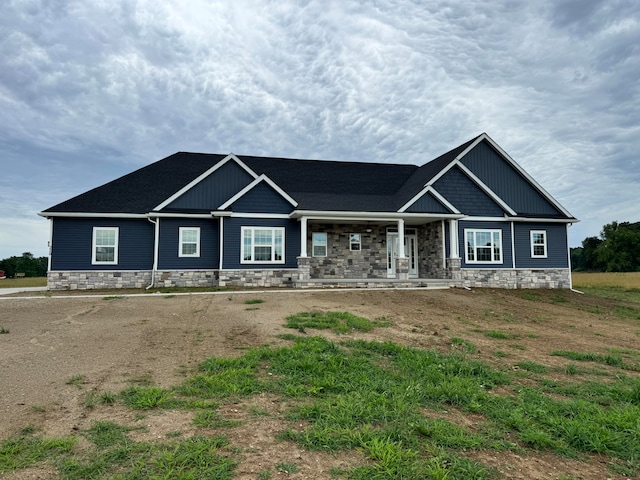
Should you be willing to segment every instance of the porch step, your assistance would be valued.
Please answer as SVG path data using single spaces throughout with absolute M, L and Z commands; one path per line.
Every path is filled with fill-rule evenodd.
M 448 279 L 409 279 L 405 280 L 377 278 L 378 279 L 311 279 L 300 282 L 295 282 L 295 286 L 299 288 L 420 288 L 443 289 L 449 288 L 454 285 L 452 280 Z

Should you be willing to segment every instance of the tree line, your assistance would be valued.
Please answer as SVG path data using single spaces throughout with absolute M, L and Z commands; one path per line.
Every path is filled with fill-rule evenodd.
M 614 222 L 604 225 L 599 237 L 587 237 L 582 242 L 582 247 L 571 248 L 571 255 L 572 267 L 574 271 L 628 272 L 640 271 L 640 222 L 631 223 L 630 222 Z
M 42 277 L 47 275 L 48 259 L 47 257 L 35 257 L 31 252 L 25 252 L 20 256 L 14 256 L 0 260 L 0 270 L 5 272 L 5 276 L 9 278 L 14 277 L 16 273 L 24 273 L 26 277 Z

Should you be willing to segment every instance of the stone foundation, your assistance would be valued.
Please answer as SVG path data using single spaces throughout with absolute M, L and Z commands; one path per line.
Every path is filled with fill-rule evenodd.
M 226 270 L 218 271 L 218 286 L 222 287 L 226 286 L 247 287 L 291 287 L 298 278 L 298 269 L 264 270 L 248 270 L 241 269 L 237 270 Z
M 204 270 L 202 271 L 157 271 L 155 276 L 154 287 L 213 287 L 218 285 L 216 275 L 217 271 L 213 270 Z
M 55 271 L 47 273 L 47 284 L 49 290 L 80 290 L 103 289 L 142 288 L 148 286 L 151 281 L 151 271 Z
M 519 288 L 563 288 L 567 289 L 571 287 L 570 278 L 570 269 L 460 269 L 460 276 L 459 285 L 463 287 L 480 287 L 514 289 Z

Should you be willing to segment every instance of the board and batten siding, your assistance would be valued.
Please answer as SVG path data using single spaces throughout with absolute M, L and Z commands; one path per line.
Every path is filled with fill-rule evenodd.
M 219 264 L 219 230 L 218 226 L 219 220 L 214 218 L 206 219 L 176 218 L 160 218 L 160 227 L 158 265 L 158 270 L 204 270 L 217 269 Z M 179 257 L 179 231 L 180 227 L 200 227 L 200 255 L 196 257 Z
M 64 218 L 59 217 L 53 219 L 51 266 L 51 271 L 114 270 L 151 270 L 153 263 L 154 227 L 147 219 Z M 92 265 L 92 243 L 94 227 L 119 227 L 118 250 L 118 262 L 114 265 Z
M 522 223 L 514 222 L 514 239 L 516 268 L 569 268 L 568 257 L 567 228 L 565 224 L 549 223 Z M 532 258 L 531 253 L 531 241 L 530 239 L 531 231 L 542 231 L 546 231 L 547 239 L 547 258 Z
M 298 221 L 287 219 L 241 218 L 223 218 L 224 225 L 223 228 L 224 235 L 223 256 L 223 269 L 270 269 L 297 268 L 297 258 L 300 253 L 300 225 Z M 241 264 L 240 261 L 242 240 L 241 235 L 241 227 L 285 227 L 285 264 L 262 264 L 258 263 L 250 264 Z
M 448 208 L 444 206 L 441 202 L 434 197 L 431 193 L 427 192 L 421 197 L 412 204 L 406 211 L 410 213 L 442 213 L 444 214 L 451 213 Z
M 459 230 L 458 238 L 459 242 L 459 252 L 461 259 L 461 268 L 468 268 L 491 269 L 502 268 L 513 268 L 512 255 L 511 228 L 511 222 L 479 221 L 464 220 L 458 222 Z M 501 230 L 502 234 L 502 263 L 466 263 L 465 229 L 488 230 Z
M 288 214 L 293 210 L 293 206 L 267 183 L 261 182 L 233 203 L 229 209 L 235 212 L 252 213 L 276 213 Z
M 435 189 L 462 213 L 472 216 L 499 217 L 504 215 L 503 209 L 490 197 L 483 191 L 463 172 L 459 168 L 455 167 L 447 172 L 443 177 L 437 180 L 434 185 Z
M 255 179 L 234 161 L 231 160 L 182 195 L 167 206 L 165 210 L 169 211 L 176 210 L 200 210 L 209 212 L 217 209 L 226 201 L 249 184 Z
M 484 141 L 477 145 L 460 160 L 466 167 L 513 209 L 519 214 L 534 217 L 538 215 L 560 215 L 559 211 L 552 205 L 513 167 L 506 161 L 489 145 Z

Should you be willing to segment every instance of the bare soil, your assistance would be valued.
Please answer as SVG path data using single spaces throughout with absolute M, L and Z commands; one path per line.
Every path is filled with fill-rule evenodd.
M 10 332 L 0 335 L 0 441 L 17 434 L 24 427 L 31 424 L 44 436 L 66 436 L 88 428 L 94 420 L 108 420 L 142 428 L 131 432 L 135 439 L 162 439 L 177 432 L 184 438 L 196 433 L 191 412 L 175 410 L 141 413 L 121 406 L 87 407 L 87 395 L 121 391 L 136 382 L 149 381 L 164 388 L 181 383 L 204 360 L 213 356 L 239 356 L 250 346 L 289 344 L 276 336 L 292 332 L 284 327 L 285 316 L 302 311 L 322 310 L 346 311 L 372 319 L 385 316 L 393 325 L 367 334 L 356 334 L 339 337 L 389 340 L 407 345 L 452 352 L 452 337 L 464 338 L 478 347 L 474 357 L 500 368 L 517 369 L 516 363 L 527 360 L 552 367 L 566 365 L 569 360 L 548 354 L 554 350 L 606 353 L 608 348 L 640 350 L 639 322 L 611 315 L 616 302 L 565 291 L 538 291 L 535 300 L 524 291 L 476 290 L 451 290 L 336 290 L 317 292 L 245 292 L 202 295 L 166 295 L 113 298 L 103 297 L 0 298 L 0 326 Z M 255 479 L 260 471 L 274 468 L 278 462 L 294 463 L 300 468 L 297 474 L 278 473 L 277 478 L 329 479 L 332 467 L 345 468 L 365 461 L 358 452 L 332 454 L 304 450 L 294 443 L 276 441 L 276 433 L 286 428 L 303 428 L 284 419 L 286 400 L 259 394 L 220 408 L 220 413 L 227 419 L 247 420 L 222 432 L 239 451 L 238 479 Z M 509 479 L 555 479 L 564 476 L 580 479 L 619 478 L 607 470 L 607 461 L 595 456 L 584 462 L 539 452 L 521 456 L 512 452 L 477 451 L 468 453 L 469 457 L 494 467 Z M 55 470 L 45 465 L 0 476 L 1 479 L 56 478 Z M 474 418 L 454 410 L 447 412 L 427 412 L 464 425 L 473 425 Z M 508 340 L 487 337 L 482 331 L 497 330 L 518 336 Z M 265 303 L 248 305 L 245 300 L 262 299 Z M 312 333 L 335 338 L 334 333 L 308 331 Z M 508 353 L 506 357 L 495 355 L 498 350 Z M 82 381 L 69 382 L 75 376 L 81 376 Z

